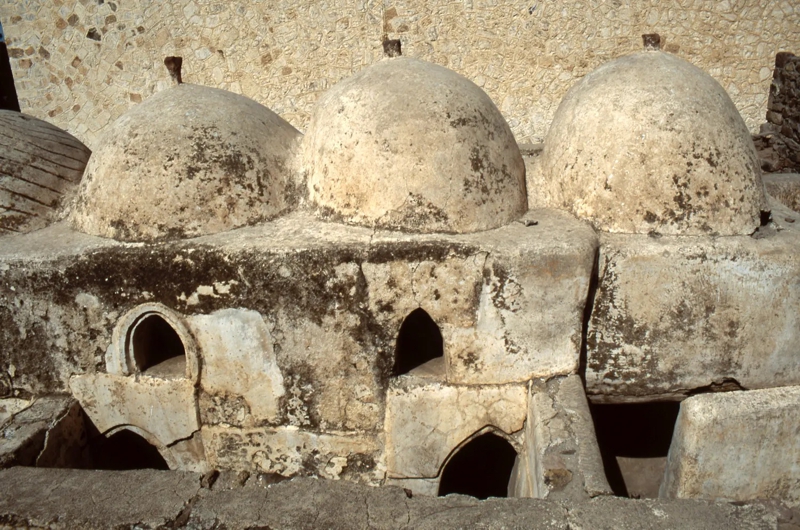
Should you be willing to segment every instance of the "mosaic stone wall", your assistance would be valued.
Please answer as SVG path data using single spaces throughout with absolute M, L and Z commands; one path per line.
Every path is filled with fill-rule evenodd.
M 381 57 L 383 35 L 402 40 L 405 55 L 432 61 L 458 71 L 483 87 L 503 112 L 520 142 L 540 142 L 564 93 L 581 76 L 611 58 L 641 49 L 641 33 L 661 33 L 663 48 L 700 66 L 722 82 L 753 132 L 763 123 L 775 54 L 780 51 L 800 51 L 800 5 L 794 0 L 647 0 L 636 2 L 620 0 L 454 0 L 439 2 L 416 0 L 241 0 L 0 0 L 0 10 L 23 111 L 61 126 L 92 147 L 105 127 L 126 109 L 171 83 L 162 59 L 168 55 L 184 56 L 184 80 L 242 93 L 270 107 L 300 130 L 305 130 L 313 104 L 324 89 Z

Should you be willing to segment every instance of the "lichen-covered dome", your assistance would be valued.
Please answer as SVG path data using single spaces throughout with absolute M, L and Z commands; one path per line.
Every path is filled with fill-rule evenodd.
M 693 235 L 708 234 L 731 235 L 752 233 L 760 224 L 760 212 L 766 205 L 758 160 L 749 131 L 724 89 L 706 73 L 680 58 L 659 51 L 646 51 L 609 62 L 587 75 L 568 92 L 558 109 L 546 138 L 541 162 L 542 178 L 539 189 L 533 191 L 545 205 L 566 209 L 607 232 L 680 234 Z
M 128 111 L 111 126 L 90 158 L 70 220 L 76 229 L 92 234 L 127 241 L 143 241 L 191 237 L 224 231 L 276 217 L 292 206 L 294 189 L 289 167 L 300 133 L 269 109 L 245 97 L 222 90 L 190 84 L 180 84 L 157 94 Z
M 414 59 L 399 57 L 383 60 L 336 85 L 320 98 L 313 114 L 305 140 L 305 158 L 308 171 L 309 197 L 321 216 L 346 223 L 416 232 L 440 232 L 463 233 L 490 229 L 506 224 L 522 215 L 527 209 L 523 161 L 509 126 L 489 97 L 475 84 L 446 68 Z
M 60 216 L 62 206 L 69 201 L 80 181 L 91 152 L 84 144 L 65 131 L 51 124 L 15 111 L 0 110 L 0 235 L 20 232 L 25 233 L 46 227 Z

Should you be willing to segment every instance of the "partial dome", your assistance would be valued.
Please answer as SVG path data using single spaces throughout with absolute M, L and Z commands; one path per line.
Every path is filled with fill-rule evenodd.
M 502 226 L 521 216 L 527 209 L 523 161 L 509 126 L 489 97 L 472 82 L 448 69 L 418 60 L 399 57 L 383 60 L 336 85 L 321 97 L 313 114 L 305 141 L 305 153 L 309 175 L 309 196 L 322 216 L 346 223 L 416 232 L 474 232 Z
M 733 235 L 751 233 L 760 225 L 760 213 L 766 205 L 758 160 L 749 131 L 724 89 L 710 76 L 684 60 L 664 52 L 646 51 L 609 62 L 587 75 L 570 90 L 561 103 L 545 140 L 539 189 L 533 191 L 545 205 L 566 209 L 603 231 L 629 233 L 651 233 L 696 235 L 705 234 Z
M 0 202 L 0 235 L 7 233 L 28 232 L 43 228 L 58 218 L 63 204 L 67 203 L 79 184 L 91 152 L 84 144 L 65 131 L 51 124 L 15 111 L 0 110 Z
M 272 111 L 250 99 L 227 91 L 189 84 L 180 84 L 157 94 L 127 112 L 112 125 L 90 159 L 70 221 L 76 229 L 92 234 L 127 241 L 143 241 L 192 237 L 224 231 L 274 218 L 289 209 L 295 201 L 293 182 L 288 167 L 300 133 Z

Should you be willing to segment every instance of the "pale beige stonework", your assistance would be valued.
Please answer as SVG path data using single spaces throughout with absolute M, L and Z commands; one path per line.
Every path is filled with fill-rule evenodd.
M 129 107 L 171 83 L 162 62 L 166 55 L 184 56 L 184 80 L 244 94 L 265 105 L 304 131 L 314 104 L 325 89 L 382 58 L 382 35 L 402 40 L 404 54 L 451 68 L 481 86 L 502 110 L 519 142 L 541 141 L 563 95 L 579 78 L 608 60 L 641 49 L 641 34 L 655 32 L 662 35 L 664 48 L 704 69 L 723 84 L 752 131 L 763 121 L 775 53 L 800 49 L 800 7 L 790 0 L 764 2 L 757 0 L 651 0 L 633 3 L 600 0 L 552 2 L 516 1 L 500 5 L 481 0 L 464 0 L 437 4 L 418 0 L 373 2 L 342 0 L 326 4 L 305 0 L 294 2 L 229 2 L 201 0 L 155 1 L 25 0 L 0 3 L 0 12 L 23 111 L 63 127 L 93 148 L 102 130 Z

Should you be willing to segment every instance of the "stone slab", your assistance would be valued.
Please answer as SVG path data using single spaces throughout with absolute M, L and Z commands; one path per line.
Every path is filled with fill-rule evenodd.
M 646 235 L 602 234 L 599 262 L 599 279 L 587 335 L 586 387 L 591 399 L 597 401 L 628 401 L 661 398 L 681 398 L 695 389 L 714 386 L 762 388 L 800 383 L 800 366 L 797 362 L 800 331 L 800 232 L 795 225 L 778 219 L 751 237 L 653 237 Z
M 0 431 L 0 469 L 20 465 L 36 465 L 38 460 L 45 452 L 46 447 L 50 447 L 42 461 L 44 465 L 53 465 L 74 463 L 74 459 L 63 460 L 53 456 L 55 450 L 46 443 L 52 431 L 52 438 L 64 443 L 64 447 L 59 450 L 68 453 L 76 448 L 62 438 L 74 430 L 65 426 L 69 421 L 62 423 L 62 419 L 69 416 L 74 419 L 76 401 L 68 396 L 51 396 L 36 399 L 27 407 L 20 410 L 8 419 Z
M 162 449 L 176 441 L 190 437 L 195 432 L 199 430 L 199 425 L 194 386 L 191 381 L 184 379 L 163 379 L 144 376 L 122 376 L 111 374 L 99 373 L 75 376 L 70 380 L 70 386 L 75 396 L 100 433 L 105 433 L 117 427 L 132 425 L 144 431 L 156 439 L 148 441 Z
M 238 487 L 222 487 L 221 482 L 201 481 L 201 474 L 148 470 L 113 472 L 13 468 L 0 473 L 0 524 L 9 527 L 30 527 L 54 529 L 157 528 L 226 529 L 233 530 L 251 528 L 408 529 L 474 528 L 481 529 L 533 528 L 552 529 L 712 529 L 725 528 L 746 530 L 777 529 L 782 508 L 765 505 L 738 505 L 689 500 L 640 500 L 600 497 L 587 502 L 557 502 L 534 499 L 493 499 L 482 501 L 458 495 L 441 498 L 410 495 L 401 488 L 376 488 L 340 481 L 329 481 L 307 478 L 286 481 L 264 487 L 254 476 Z
M 65 469 L 16 468 L 0 471 L 0 525 L 60 529 L 101 529 L 113 527 L 157 528 L 175 520 L 187 501 L 196 495 L 200 489 L 200 475 L 188 472 L 144 470 L 111 472 Z
M 385 427 L 385 447 L 388 476 L 392 478 L 430 478 L 437 477 L 449 455 L 466 440 L 486 427 L 491 426 L 507 434 L 516 433 L 524 428 L 527 410 L 527 384 L 515 384 L 491 386 L 453 385 L 406 376 L 402 376 L 392 382 L 387 394 L 387 407 Z
M 600 495 L 611 495 L 612 491 L 605 476 L 605 472 L 581 378 L 577 375 L 571 375 L 564 378 L 554 378 L 547 382 L 535 381 L 530 388 L 524 443 L 519 463 L 514 492 L 515 496 L 553 499 L 583 500 Z
M 769 389 L 698 395 L 682 401 L 669 452 L 664 480 L 661 487 L 660 496 L 671 498 L 723 499 L 733 501 L 744 501 L 763 498 L 778 498 L 792 507 L 800 504 L 800 386 Z

